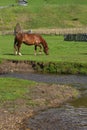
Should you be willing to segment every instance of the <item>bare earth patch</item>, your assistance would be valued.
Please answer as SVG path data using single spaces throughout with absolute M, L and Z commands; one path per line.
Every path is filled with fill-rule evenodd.
M 9 60 L 3 60 L 1 64 L 0 65 L 0 74 L 12 72 L 34 72 L 34 68 L 33 70 L 32 65 L 29 61 L 23 61 Z

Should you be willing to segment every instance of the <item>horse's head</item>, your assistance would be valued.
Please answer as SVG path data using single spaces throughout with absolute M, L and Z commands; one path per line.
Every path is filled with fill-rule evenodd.
M 47 56 L 49 54 L 48 51 L 48 47 L 46 47 L 45 46 L 44 51 Z

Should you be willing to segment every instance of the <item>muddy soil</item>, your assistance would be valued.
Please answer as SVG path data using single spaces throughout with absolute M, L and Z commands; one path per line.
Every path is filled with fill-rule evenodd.
M 69 100 L 70 100 L 77 95 L 78 91 L 73 88 L 69 86 L 63 85 L 48 84 L 44 84 L 38 83 L 37 86 L 31 87 L 29 93 L 26 94 L 24 99 L 18 99 L 14 101 L 10 101 L 2 103 L 0 106 L 0 130 L 19 130 L 26 129 L 25 126 L 24 120 L 27 118 L 31 117 L 40 111 L 44 110 L 49 108 L 58 107 L 62 104 L 63 104 Z M 0 74 L 5 73 L 17 71 L 22 71 L 27 70 L 27 72 L 34 72 L 33 68 L 32 70 L 32 65 L 27 63 L 28 62 L 23 62 L 23 63 L 16 61 L 8 62 L 10 61 L 3 61 L 1 65 L 0 63 Z M 23 67 L 24 65 L 25 67 L 25 68 Z
M 33 67 L 33 62 L 26 61 L 22 61 L 10 60 L 3 60 L 1 64 L 0 62 L 0 74 L 2 74 L 12 72 L 34 72 L 35 71 Z

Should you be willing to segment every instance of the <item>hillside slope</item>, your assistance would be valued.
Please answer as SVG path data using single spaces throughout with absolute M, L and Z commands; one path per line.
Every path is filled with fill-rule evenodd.
M 21 25 L 23 29 L 44 28 L 61 28 L 86 27 L 87 23 L 87 0 L 77 0 L 79 1 L 73 0 L 74 1 L 70 0 L 28 0 L 28 6 L 18 6 L 17 1 L 15 0 L 0 0 L 0 6 L 5 5 L 5 6 L 10 5 L 15 5 L 6 8 L 0 9 L 0 31 L 9 30 L 13 30 L 16 23 L 19 22 Z

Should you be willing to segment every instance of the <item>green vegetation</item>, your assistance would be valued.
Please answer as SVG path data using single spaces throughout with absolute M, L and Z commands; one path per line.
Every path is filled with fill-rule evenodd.
M 43 4 L 56 4 L 60 5 L 69 4 L 78 4 L 76 5 L 80 4 L 84 4 L 82 5 L 87 4 L 87 1 L 85 0 L 81 1 L 83 0 L 77 0 L 79 1 L 73 0 L 74 1 L 70 0 L 34 0 L 36 1 L 32 0 L 27 0 L 29 5 L 35 5 L 35 6 Z M 3 0 L 5 1 L 1 0 L 0 1 L 0 6 L 3 5 L 14 4 L 18 3 L 18 0 Z
M 29 92 L 29 87 L 36 84 L 34 83 L 36 82 L 31 81 L 18 79 L 12 78 L 0 78 L 0 103 L 3 103 L 4 101 L 15 100 L 19 98 L 25 98 L 25 94 Z
M 28 2 L 28 6 L 17 6 L 19 5 L 13 6 L 8 8 L 0 9 L 0 31 L 9 30 L 13 30 L 17 22 L 19 22 L 21 25 L 23 29 L 44 28 L 62 28 L 79 27 L 85 27 L 87 24 L 87 16 L 86 18 L 87 12 L 87 1 L 85 0 L 77 0 L 79 1 L 73 0 L 74 1 L 70 0 L 29 0 Z M 10 1 L 12 0 L 6 1 L 8 0 L 3 1 L 1 0 L 0 3 L 0 5 L 6 4 L 5 5 L 11 4 L 9 5 L 13 4 L 11 3 L 16 4 L 16 1 Z
M 18 0 L 1 0 L 0 2 L 0 6 L 6 6 L 14 4 L 16 4 L 16 1 Z

